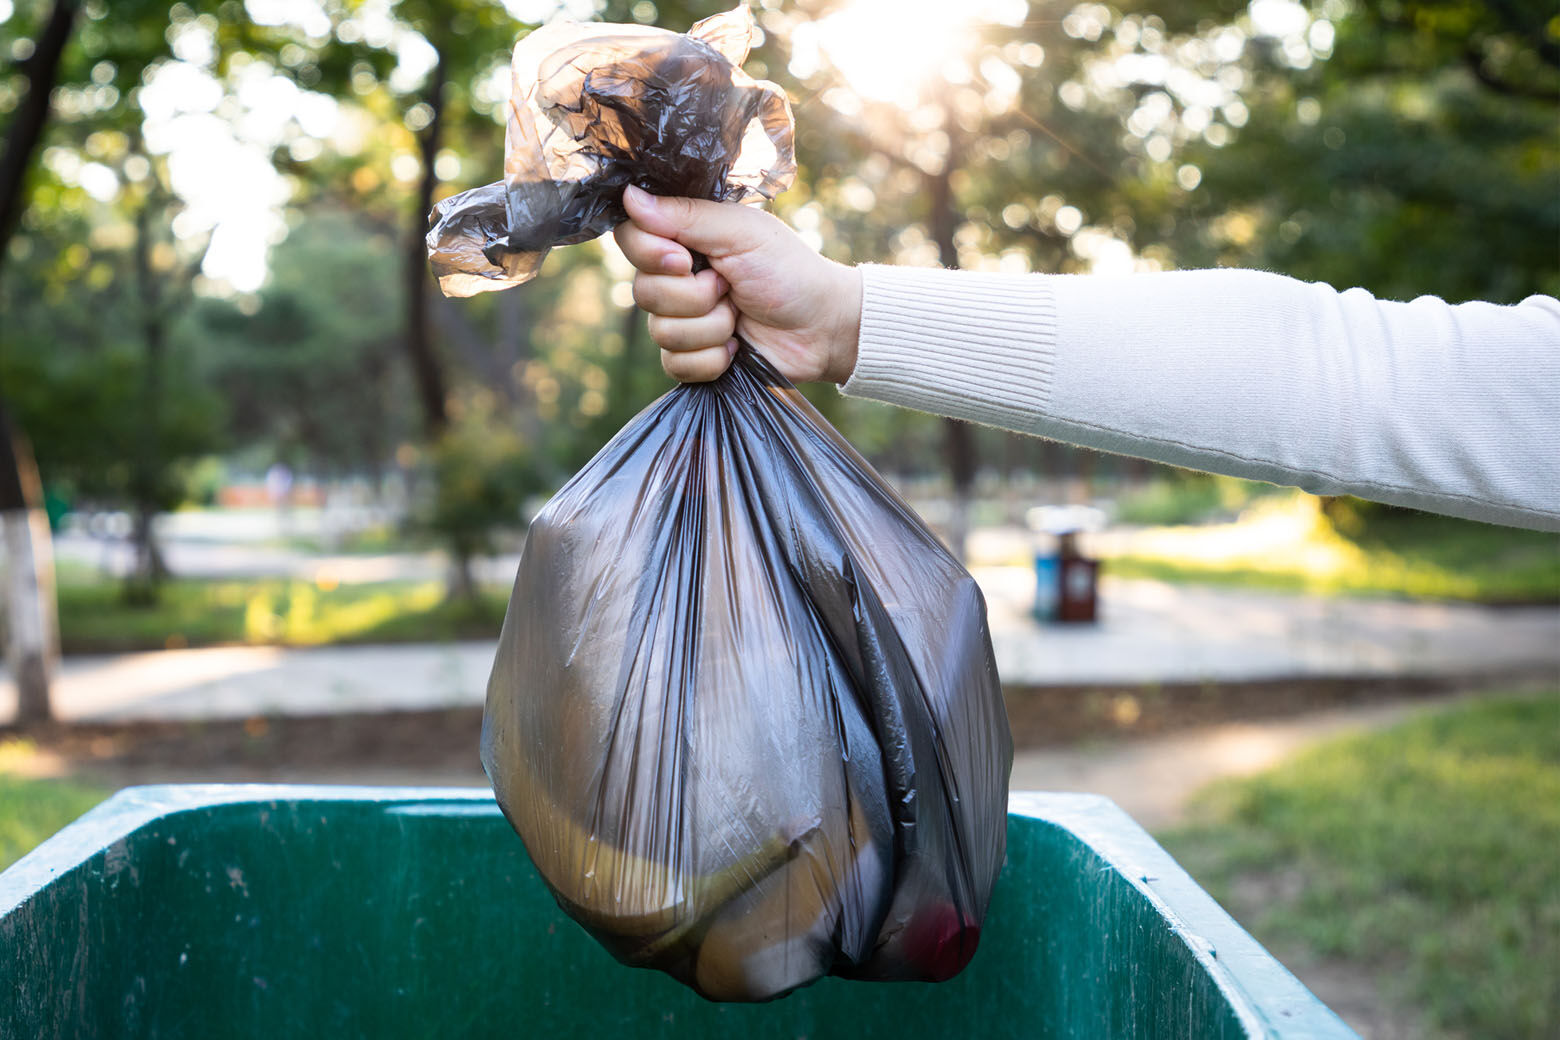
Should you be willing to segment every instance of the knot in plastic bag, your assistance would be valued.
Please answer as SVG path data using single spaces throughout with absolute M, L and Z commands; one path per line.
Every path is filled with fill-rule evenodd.
M 741 70 L 756 30 L 751 13 L 743 6 L 696 23 L 686 35 L 648 26 L 554 22 L 529 34 L 517 44 L 512 57 L 512 94 L 507 113 L 504 180 L 449 197 L 434 207 L 426 244 L 443 293 L 461 297 L 521 284 L 534 277 L 551 247 L 589 241 L 623 221 L 622 190 L 631 183 L 653 193 L 745 203 L 772 199 L 790 185 L 795 173 L 792 119 L 786 95 L 777 84 L 754 80 Z

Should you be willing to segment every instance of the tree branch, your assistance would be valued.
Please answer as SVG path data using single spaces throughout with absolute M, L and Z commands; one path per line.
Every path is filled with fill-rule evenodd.
M 1490 71 L 1484 64 L 1483 56 L 1471 42 L 1464 49 L 1463 54 L 1464 62 L 1478 81 L 1487 88 L 1503 96 L 1554 102 L 1560 101 L 1560 88 L 1549 89 L 1510 82 Z
M 16 112 L 0 158 L 0 270 L 3 268 L 9 242 L 18 224 L 23 207 L 23 186 L 26 175 L 47 121 L 52 91 L 57 79 L 61 56 L 68 41 L 79 5 L 78 0 L 56 0 L 48 21 L 38 39 L 33 54 L 25 63 L 27 87 Z

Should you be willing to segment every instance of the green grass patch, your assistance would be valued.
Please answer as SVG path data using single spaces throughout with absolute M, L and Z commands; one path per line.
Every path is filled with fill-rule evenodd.
M 1388 997 L 1421 1012 L 1431 1026 L 1452 1035 L 1504 1038 L 1550 1037 L 1560 1030 L 1560 823 L 1560 689 L 1537 696 L 1504 696 L 1436 713 L 1387 731 L 1330 742 L 1256 778 L 1215 784 L 1199 796 L 1191 824 L 1160 837 L 1168 849 L 1262 941 L 1281 948 L 1303 947 L 1379 978 Z
M 5 772 L 2 758 L 12 749 L 0 744 L 0 870 L 4 869 L 34 847 L 107 797 L 108 792 L 68 781 L 24 778 Z
M 1391 596 L 1418 599 L 1541 604 L 1560 603 L 1560 535 L 1501 527 L 1406 511 L 1385 511 L 1360 524 L 1338 523 L 1319 512 L 1316 499 L 1298 494 L 1265 499 L 1235 523 L 1197 528 L 1166 528 L 1136 536 L 1123 553 L 1109 557 L 1108 572 L 1115 576 L 1311 594 Z
M 441 582 L 398 582 L 334 585 L 291 579 L 233 580 L 177 579 L 164 584 L 154 605 L 128 603 L 118 582 L 61 582 L 59 589 L 60 640 L 66 653 L 109 652 L 238 644 L 304 646 L 349 643 L 444 641 L 497 636 L 508 597 L 495 590 L 483 590 L 474 602 L 448 602 Z
M 375 555 L 417 552 L 438 548 L 440 544 L 437 539 L 430 535 L 404 531 L 397 526 L 385 524 L 352 531 L 334 540 L 301 535 L 279 538 L 267 544 L 314 554 L 333 555 Z

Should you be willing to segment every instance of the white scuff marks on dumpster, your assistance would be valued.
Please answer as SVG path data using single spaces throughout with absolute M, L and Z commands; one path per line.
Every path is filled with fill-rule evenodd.
M 122 874 L 128 872 L 130 883 L 135 885 L 139 883 L 138 871 L 129 849 L 127 841 L 121 838 L 108 846 L 104 851 L 104 865 L 103 870 L 104 878 L 116 887 Z

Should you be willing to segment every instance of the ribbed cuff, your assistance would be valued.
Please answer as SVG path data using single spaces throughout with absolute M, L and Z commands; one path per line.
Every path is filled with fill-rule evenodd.
M 1057 340 L 1056 304 L 1052 288 L 1044 275 L 1014 275 L 869 265 L 860 268 L 863 282 L 862 316 L 856 366 L 842 393 L 1016 430 L 1032 430 L 1048 410 Z

